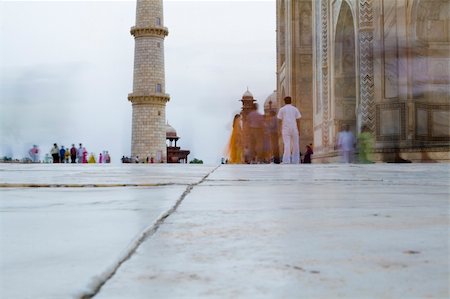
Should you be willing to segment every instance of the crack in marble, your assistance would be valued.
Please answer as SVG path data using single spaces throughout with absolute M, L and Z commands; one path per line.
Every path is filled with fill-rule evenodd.
M 169 216 L 174 213 L 186 197 L 193 189 L 196 186 L 202 183 L 221 166 L 219 165 L 208 173 L 200 181 L 188 185 L 186 189 L 171 208 L 161 214 L 155 222 L 142 231 L 140 235 L 134 240 L 125 252 L 111 268 L 105 271 L 98 277 L 94 278 L 89 286 L 87 291 L 77 297 L 80 299 L 90 299 L 96 296 L 104 285 L 116 274 L 120 267 L 134 255 L 141 244 L 154 234 Z

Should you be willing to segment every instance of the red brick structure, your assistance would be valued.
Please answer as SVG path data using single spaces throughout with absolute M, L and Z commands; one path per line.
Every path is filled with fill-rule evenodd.
M 181 150 L 180 147 L 177 147 L 177 141 L 181 138 L 177 136 L 177 132 L 176 131 L 173 127 L 168 124 L 166 124 L 166 141 L 169 141 L 169 144 L 167 146 L 167 163 L 188 163 L 188 155 L 190 154 L 190 150 Z

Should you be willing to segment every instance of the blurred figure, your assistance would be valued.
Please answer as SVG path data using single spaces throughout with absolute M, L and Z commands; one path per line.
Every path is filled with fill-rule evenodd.
M 103 156 L 104 160 L 104 163 L 111 163 L 111 159 L 110 155 L 108 151 L 105 151 L 104 158 Z
M 52 163 L 52 159 L 50 155 L 47 153 L 46 152 L 43 162 L 46 163 Z
M 83 150 L 82 143 L 79 143 L 79 148 L 77 150 L 77 159 L 78 163 L 83 163 Z
M 55 142 L 52 148 L 51 147 L 50 153 L 52 157 L 53 161 L 53 163 L 59 163 L 60 159 L 59 154 L 59 148 Z
M 35 163 L 39 162 L 39 147 L 38 149 L 37 145 L 33 145 L 33 147 L 29 150 L 29 154 L 31 159 L 33 163 Z
M 91 164 L 95 164 L 96 162 L 96 161 L 94 153 L 91 153 L 89 156 L 88 163 Z
M 83 147 L 82 150 L 82 163 L 86 163 L 88 162 L 87 157 L 88 153 L 85 147 Z
M 251 154 L 250 149 L 248 145 L 246 145 L 245 144 L 243 153 L 244 155 L 244 161 L 246 164 L 250 164 L 251 162 Z
M 359 162 L 362 163 L 373 163 L 372 155 L 373 151 L 374 139 L 372 134 L 369 130 L 369 129 L 366 125 L 362 125 L 361 132 L 358 136 L 358 140 Z
M 70 150 L 70 153 L 71 163 L 76 163 L 77 149 L 76 149 L 74 144 L 72 144 L 72 146 Z
M 299 164 L 300 160 L 299 139 L 299 121 L 301 117 L 301 113 L 296 107 L 292 105 L 292 98 L 288 96 L 284 98 L 285 105 L 279 110 L 277 117 L 281 121 L 282 135 L 284 147 L 283 160 L 282 159 L 283 164 Z
M 279 132 L 278 122 L 275 111 L 270 111 L 269 116 L 267 123 L 267 130 L 269 135 L 270 151 L 270 156 L 271 154 L 270 160 L 274 162 L 275 164 L 279 164 L 280 163 L 279 142 L 279 137 L 278 130 Z
M 64 154 L 65 162 L 65 163 L 69 163 L 70 153 L 70 152 L 69 148 L 66 148 L 65 151 L 65 156 Z
M 308 145 L 306 145 L 306 151 L 304 157 L 303 163 L 310 164 L 311 164 L 311 157 L 313 154 L 312 144 Z
M 243 140 L 242 133 L 241 118 L 240 114 L 236 114 L 233 120 L 232 131 L 229 143 L 228 148 L 229 163 L 234 164 L 239 164 L 243 162 L 242 160 L 243 152 Z M 223 163 L 224 165 L 224 160 Z
M 103 163 L 103 156 L 101 152 L 99 155 L 98 163 L 100 164 Z
M 353 162 L 353 156 L 354 152 L 355 140 L 354 134 L 350 131 L 350 125 L 346 124 L 339 133 L 338 136 L 338 140 L 337 144 L 338 148 L 340 151 L 343 163 L 349 163 Z
M 258 104 L 254 103 L 252 111 L 247 116 L 249 132 L 249 143 L 250 147 L 249 158 L 250 163 L 257 163 L 263 161 L 263 155 L 262 146 L 264 134 L 264 117 L 258 111 Z
M 59 152 L 60 162 L 60 163 L 64 163 L 65 159 L 65 147 L 63 146 L 61 146 L 61 148 Z
M 269 119 L 270 115 L 266 114 L 263 115 L 264 120 L 263 125 L 263 129 L 262 148 L 262 152 L 263 162 L 266 163 L 270 163 L 271 159 L 272 159 L 271 146 L 270 142 L 269 125 Z

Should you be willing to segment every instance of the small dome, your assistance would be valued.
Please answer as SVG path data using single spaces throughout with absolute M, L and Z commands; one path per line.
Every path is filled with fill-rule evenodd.
M 268 97 L 267 98 L 264 103 L 264 110 L 267 111 L 270 109 L 278 110 L 279 109 L 277 99 L 277 92 L 275 91 Z
M 166 127 L 166 137 L 177 137 L 177 133 L 175 129 L 170 125 L 167 122 Z
M 243 99 L 245 97 L 249 97 L 253 98 L 253 96 L 251 92 L 247 89 L 247 90 L 243 95 Z

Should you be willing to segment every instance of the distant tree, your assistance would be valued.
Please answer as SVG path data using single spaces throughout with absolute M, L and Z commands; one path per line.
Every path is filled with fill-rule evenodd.
M 203 164 L 203 161 L 196 158 L 195 158 L 188 163 L 192 164 Z

